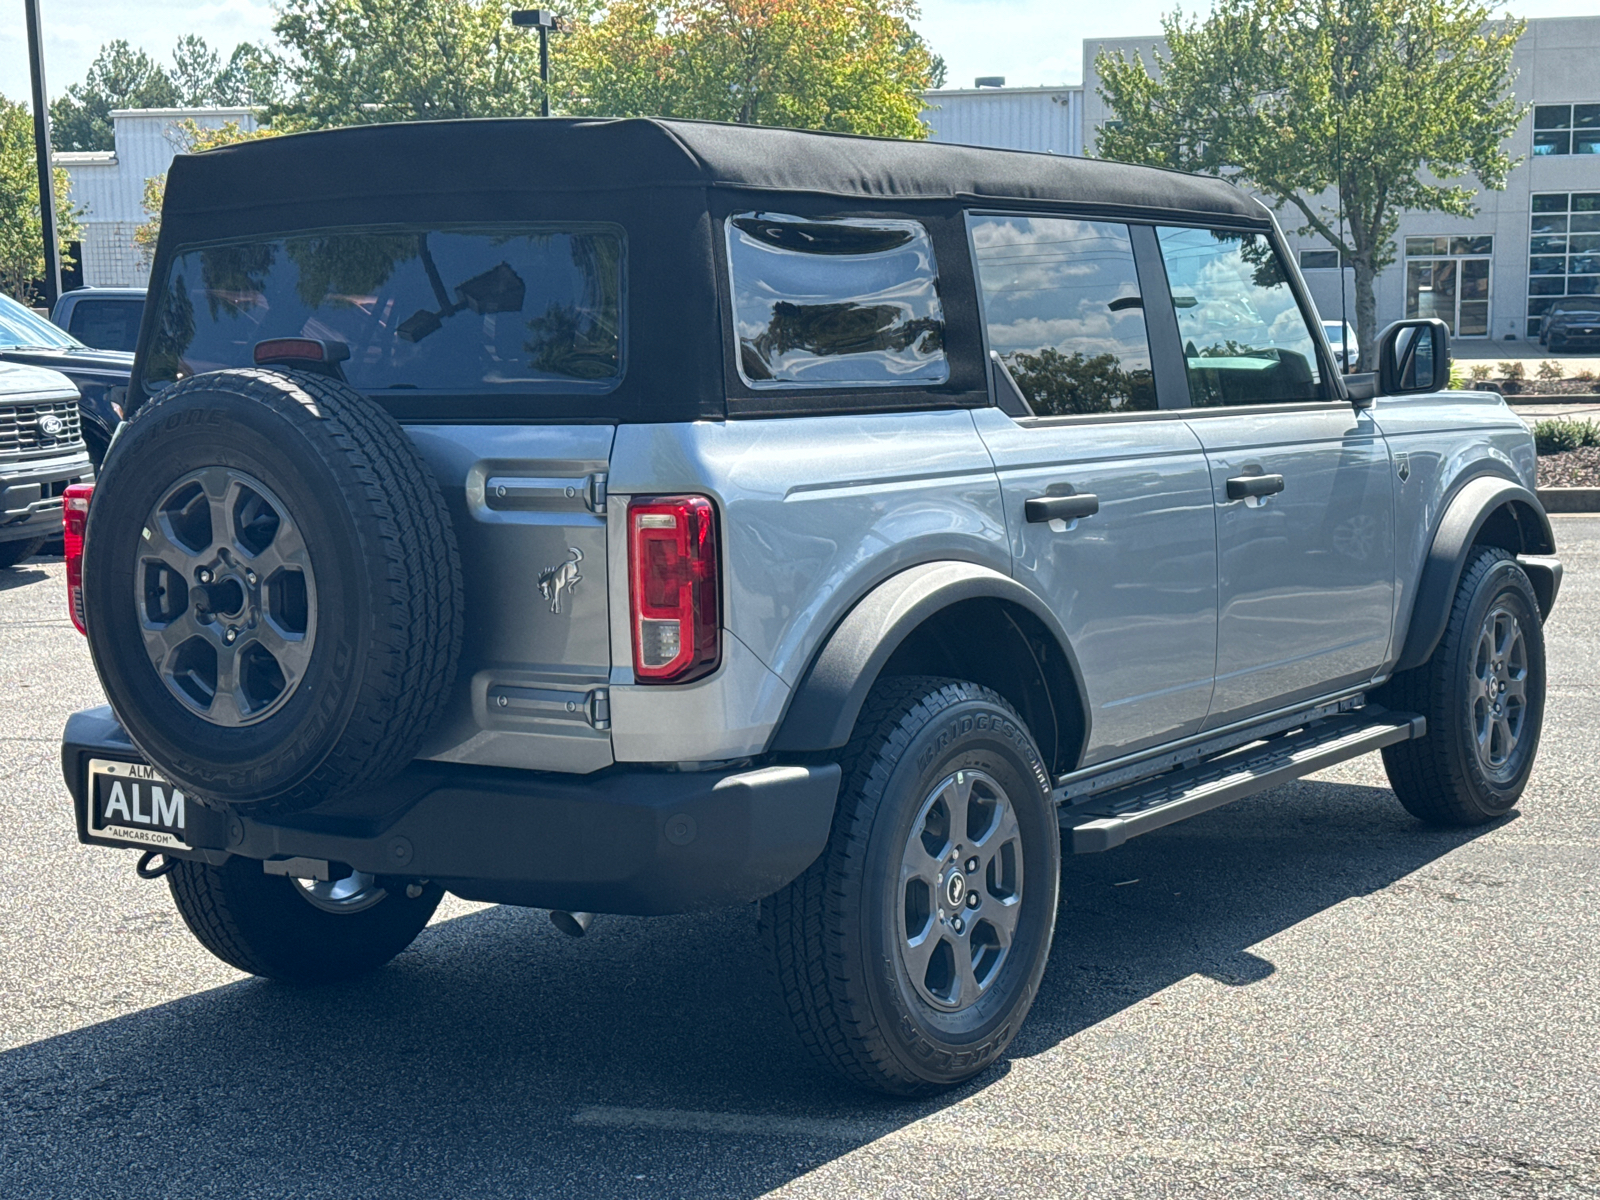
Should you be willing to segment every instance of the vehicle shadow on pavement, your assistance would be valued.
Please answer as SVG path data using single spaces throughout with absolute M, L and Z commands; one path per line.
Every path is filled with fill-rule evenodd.
M 895 1102 L 857 1092 L 812 1067 L 791 1038 L 768 991 L 749 909 L 663 919 L 599 918 L 590 936 L 578 942 L 555 933 L 542 912 L 495 907 L 434 925 L 389 968 L 360 983 L 306 990 L 247 979 L 0 1054 L 0 1193 L 10 1198 L 71 1195 L 468 1196 L 758 1196 L 997 1081 L 1006 1066 L 933 1101 Z M 1056 946 L 1039 998 L 1011 1056 L 1031 1058 L 1196 972 L 1244 988 L 1274 971 L 1262 941 L 1345 900 L 1383 888 L 1470 840 L 1480 831 L 1425 831 L 1381 788 L 1301 781 L 1097 856 L 1067 857 Z
M 0 593 L 35 583 L 46 581 L 50 578 L 48 573 L 32 565 L 33 560 L 26 564 L 0 571 Z

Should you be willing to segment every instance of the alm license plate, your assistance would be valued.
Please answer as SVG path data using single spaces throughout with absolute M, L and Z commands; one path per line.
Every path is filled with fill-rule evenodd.
M 190 848 L 186 838 L 186 799 L 183 792 L 162 778 L 149 765 L 94 759 L 89 762 L 89 831 L 91 835 L 136 844 L 160 847 Z

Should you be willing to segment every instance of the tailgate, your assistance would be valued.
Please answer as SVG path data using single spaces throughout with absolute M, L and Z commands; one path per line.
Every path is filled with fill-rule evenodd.
M 456 527 L 465 586 L 465 634 L 456 691 L 420 757 L 478 765 L 586 773 L 612 764 L 607 686 L 610 669 L 606 545 L 605 484 L 614 431 L 610 425 L 408 426 L 407 431 L 437 476 Z

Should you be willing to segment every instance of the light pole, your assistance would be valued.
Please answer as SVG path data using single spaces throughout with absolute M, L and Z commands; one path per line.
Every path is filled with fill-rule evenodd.
M 44 258 L 44 297 L 47 307 L 52 309 L 61 293 L 60 258 L 57 238 L 47 95 L 43 63 L 39 0 L 24 0 L 30 61 L 32 93 Z
M 550 10 L 514 10 L 511 14 L 513 26 L 538 28 L 540 49 L 541 117 L 549 117 L 549 61 L 548 38 L 550 32 L 560 30 L 560 23 L 555 13 Z

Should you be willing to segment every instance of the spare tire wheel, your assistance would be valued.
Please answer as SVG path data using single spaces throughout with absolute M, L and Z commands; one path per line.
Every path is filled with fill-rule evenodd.
M 195 797 L 256 813 L 296 811 L 393 774 L 413 758 L 453 684 L 462 636 L 462 580 L 454 531 L 437 482 L 402 428 L 374 402 L 333 378 L 241 368 L 197 375 L 173 384 L 130 419 L 98 482 L 85 537 L 86 621 L 91 652 L 107 696 L 131 737 L 153 766 Z

